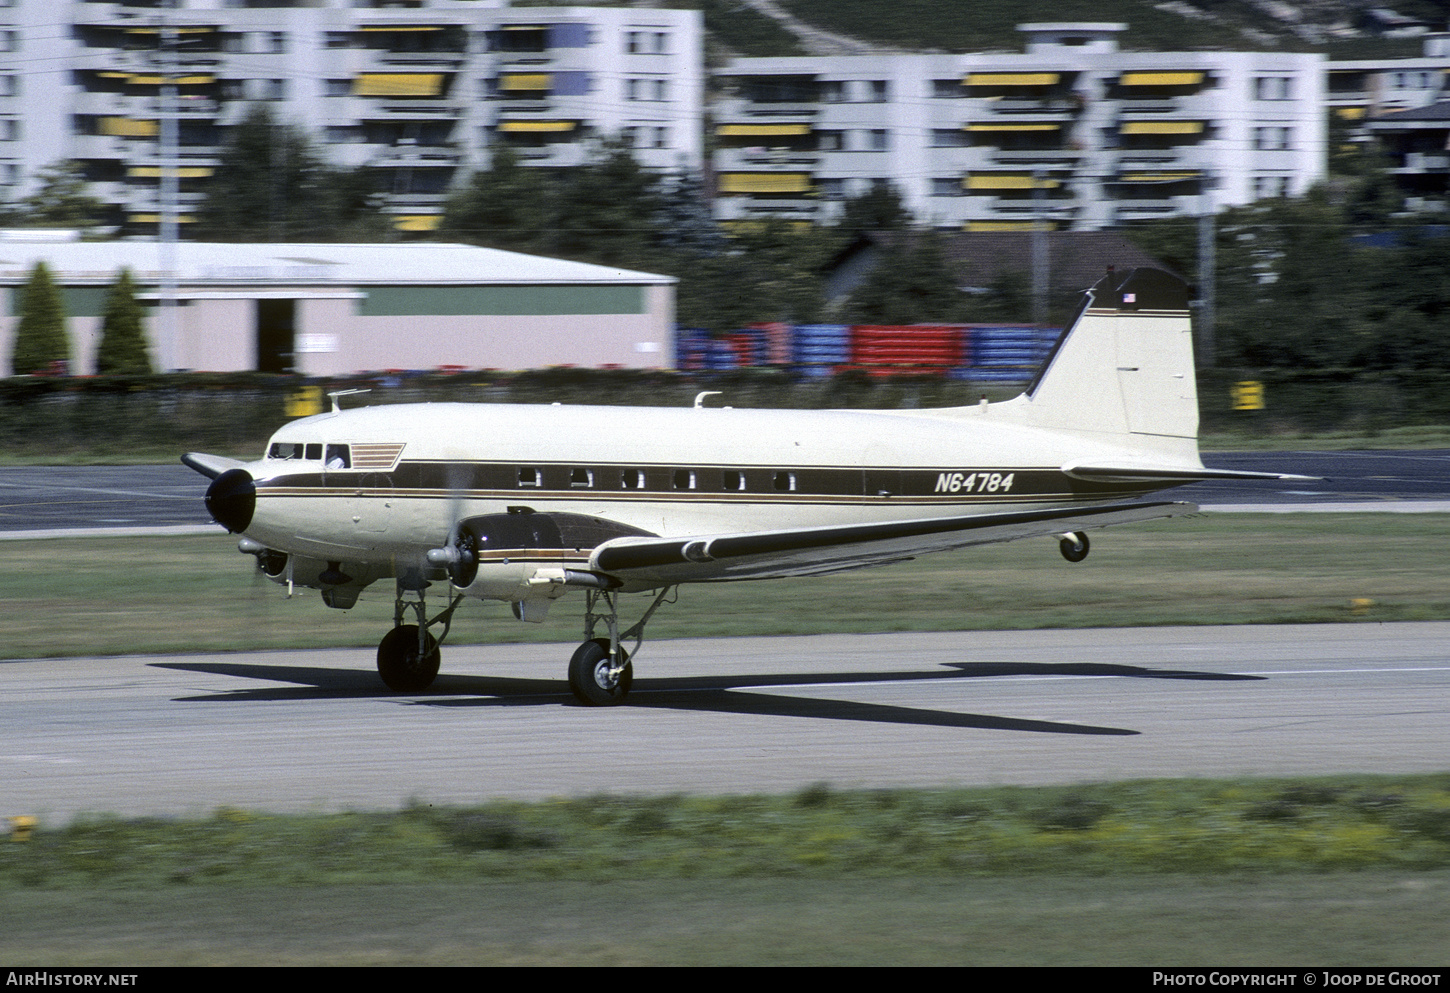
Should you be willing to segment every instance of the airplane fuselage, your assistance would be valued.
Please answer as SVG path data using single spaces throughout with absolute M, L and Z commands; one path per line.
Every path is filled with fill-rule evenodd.
M 990 406 L 921 412 L 824 411 L 535 405 L 419 404 L 362 408 L 319 415 L 290 423 L 275 433 L 265 459 L 245 467 L 256 483 L 256 510 L 243 531 L 269 548 L 318 558 L 383 563 L 443 542 L 458 517 L 527 512 L 580 515 L 652 535 L 678 536 L 825 526 L 1070 505 L 1140 494 L 1152 485 L 1087 481 L 1064 473 L 1064 463 L 1096 447 L 1079 441 L 1067 452 L 1059 435 L 996 420 Z M 1103 445 L 1099 455 L 1123 457 L 1122 450 Z M 571 556 L 588 558 L 585 546 Z

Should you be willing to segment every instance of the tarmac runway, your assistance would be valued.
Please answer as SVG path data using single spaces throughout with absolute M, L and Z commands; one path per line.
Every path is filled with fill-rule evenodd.
M 221 534 L 201 502 L 209 480 L 178 462 L 170 465 L 0 467 L 0 539 L 23 539 L 100 534 Z M 1203 462 L 1214 467 L 1300 474 L 1322 478 L 1311 481 L 1211 481 L 1166 491 L 1172 498 L 1200 503 L 1205 510 L 1450 512 L 1450 450 L 1408 450 L 1404 451 L 1205 453 Z
M 595 709 L 574 705 L 563 677 L 571 645 L 449 647 L 438 683 L 424 694 L 392 696 L 377 683 L 371 650 L 0 662 L 0 815 L 32 814 L 53 825 L 81 813 L 132 815 L 204 814 L 224 805 L 271 811 L 389 809 L 412 802 L 462 804 L 498 797 L 536 798 L 597 793 L 784 792 L 822 781 L 844 787 L 1068 783 L 1153 777 L 1427 772 L 1445 770 L 1450 744 L 1450 623 L 856 635 L 649 642 L 638 657 L 635 688 L 626 707 Z

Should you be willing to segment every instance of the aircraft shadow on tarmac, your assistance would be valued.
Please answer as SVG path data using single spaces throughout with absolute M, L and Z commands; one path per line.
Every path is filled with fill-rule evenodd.
M 1198 680 L 1259 680 L 1266 677 L 1095 663 L 983 663 L 959 662 L 923 670 L 900 672 L 857 672 L 688 677 L 636 679 L 627 708 L 794 717 L 910 725 L 1088 735 L 1135 735 L 1141 733 L 1128 729 L 1035 720 L 746 691 L 781 686 L 881 683 L 1003 676 L 1076 676 Z M 445 707 L 554 706 L 575 703 L 564 680 L 453 674 L 440 675 L 431 688 L 423 693 L 398 696 L 379 686 L 373 671 L 218 662 L 154 663 L 155 667 L 296 684 L 290 687 L 264 687 L 178 698 L 178 702 L 272 701 L 338 698 L 384 698 L 414 705 Z

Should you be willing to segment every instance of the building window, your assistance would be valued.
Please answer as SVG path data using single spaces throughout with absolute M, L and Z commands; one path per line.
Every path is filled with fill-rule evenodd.
M 843 132 L 824 130 L 816 132 L 817 142 L 817 151 L 841 151 L 844 147 Z
M 1289 176 L 1259 176 L 1254 178 L 1254 193 L 1255 199 L 1263 199 L 1288 196 L 1289 192 Z
M 0 118 L 0 141 L 14 141 L 19 140 L 21 131 L 20 126 L 20 121 L 12 118 Z
M 961 128 L 933 129 L 931 133 L 931 147 L 964 147 L 968 144 L 966 132 Z
M 957 78 L 950 79 L 937 79 L 932 81 L 933 90 L 932 95 L 936 98 L 960 98 L 966 95 L 961 79 Z
M 668 34 L 665 32 L 638 30 L 626 32 L 625 41 L 625 49 L 628 54 L 668 54 Z
M 352 79 L 328 79 L 324 81 L 324 95 L 328 97 L 345 97 L 350 95 L 352 87 Z
M 1255 98 L 1259 100 L 1287 100 L 1292 99 L 1292 77 L 1257 77 L 1255 81 Z
M 647 79 L 634 78 L 626 80 L 625 93 L 625 99 L 629 101 L 648 101 L 659 102 L 668 100 L 668 81 L 664 79 Z
M 1291 148 L 1291 129 L 1287 127 L 1264 126 L 1254 128 L 1254 137 L 1253 142 L 1255 150 L 1285 150 Z
M 862 150 L 871 151 L 889 151 L 889 132 L 884 129 L 873 129 L 862 132 Z
M 930 181 L 932 185 L 931 196 L 961 196 L 965 194 L 961 179 L 954 177 L 934 178 Z
M 858 102 L 881 103 L 888 102 L 888 80 L 868 80 L 858 82 Z

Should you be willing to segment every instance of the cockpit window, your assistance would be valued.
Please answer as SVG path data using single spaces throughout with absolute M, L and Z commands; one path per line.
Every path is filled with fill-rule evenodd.
M 323 447 L 320 443 L 312 443 L 308 444 L 287 442 L 273 442 L 268 449 L 267 457 L 272 459 L 322 461 Z M 347 446 L 333 446 L 338 447 L 346 450 Z
M 348 445 L 330 444 L 327 449 L 325 468 L 330 469 L 347 469 L 351 467 L 350 449 Z

